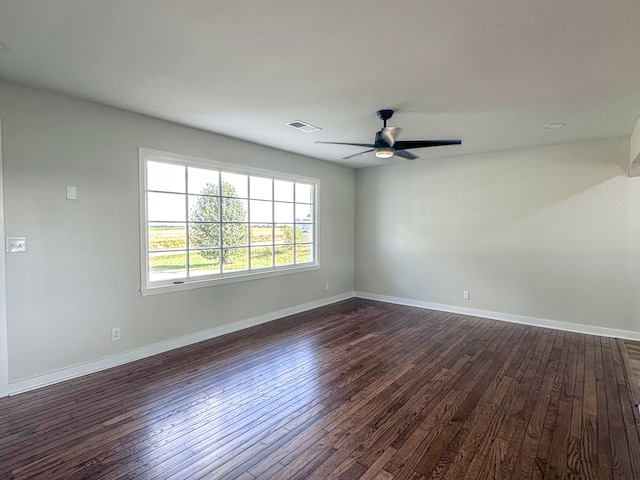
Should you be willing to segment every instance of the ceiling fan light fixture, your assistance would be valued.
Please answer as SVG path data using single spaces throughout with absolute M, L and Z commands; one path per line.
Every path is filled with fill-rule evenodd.
M 392 148 L 380 147 L 382 148 L 377 148 L 375 151 L 375 156 L 378 158 L 384 159 L 392 157 L 394 154 L 394 152 Z

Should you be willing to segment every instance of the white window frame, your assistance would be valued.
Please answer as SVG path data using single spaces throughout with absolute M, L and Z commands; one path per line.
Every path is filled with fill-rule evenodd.
M 318 241 L 319 233 L 319 212 L 318 203 L 320 183 L 318 179 L 212 160 L 180 154 L 139 147 L 140 248 L 141 256 L 141 285 L 140 292 L 142 296 L 166 293 L 244 281 L 315 270 L 320 268 Z M 189 166 L 209 168 L 226 172 L 267 177 L 275 180 L 296 181 L 312 184 L 314 188 L 313 209 L 313 262 L 297 265 L 275 266 L 251 270 L 218 273 L 213 275 L 193 278 L 181 278 L 177 284 L 172 281 L 150 282 L 149 278 L 148 231 L 146 166 L 148 161 L 155 161 Z

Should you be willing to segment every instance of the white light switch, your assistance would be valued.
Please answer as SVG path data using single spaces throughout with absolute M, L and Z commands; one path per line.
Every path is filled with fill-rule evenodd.
M 26 252 L 26 237 L 6 237 L 6 253 L 22 253 Z
M 66 199 L 69 200 L 75 200 L 77 199 L 77 195 L 76 188 L 75 186 L 67 186 L 66 189 Z

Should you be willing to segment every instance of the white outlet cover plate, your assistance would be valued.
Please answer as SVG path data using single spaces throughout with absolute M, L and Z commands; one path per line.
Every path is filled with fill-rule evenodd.
M 22 253 L 26 252 L 26 237 L 6 237 L 6 253 Z

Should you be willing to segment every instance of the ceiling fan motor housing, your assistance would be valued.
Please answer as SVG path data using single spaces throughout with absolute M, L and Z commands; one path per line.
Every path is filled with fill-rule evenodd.
M 382 136 L 382 131 L 378 131 L 375 137 L 374 148 L 392 148 L 391 144 Z

